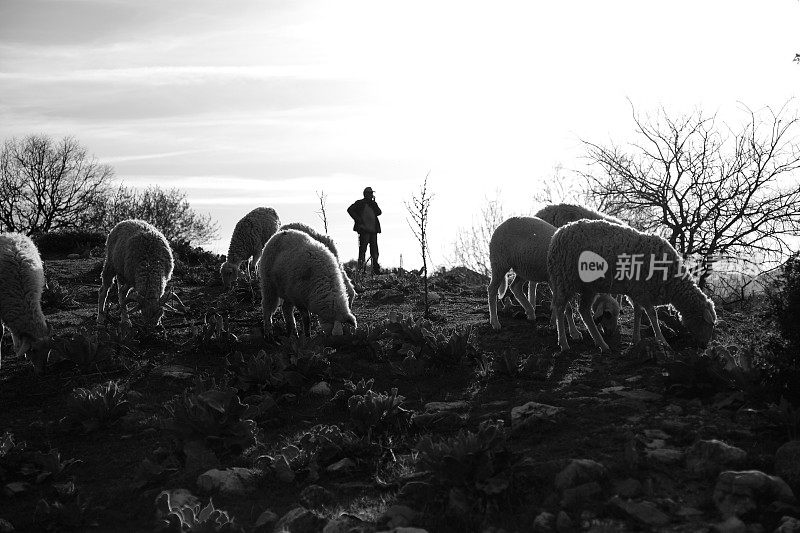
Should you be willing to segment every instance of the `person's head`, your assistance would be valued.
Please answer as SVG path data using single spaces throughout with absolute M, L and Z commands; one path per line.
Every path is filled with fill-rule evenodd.
M 366 187 L 363 191 L 363 195 L 365 199 L 373 199 L 374 197 L 374 192 L 372 188 L 370 187 Z

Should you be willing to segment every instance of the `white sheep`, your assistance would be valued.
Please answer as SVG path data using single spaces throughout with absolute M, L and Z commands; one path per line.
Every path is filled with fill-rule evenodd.
M 274 208 L 260 207 L 251 211 L 237 222 L 232 235 L 226 260 L 220 267 L 220 273 L 224 289 L 228 290 L 238 278 L 240 268 L 243 262 L 247 261 L 247 269 L 248 279 L 252 279 L 250 272 L 254 262 L 258 260 L 265 244 L 278 230 L 281 224 L 278 216 Z
M 141 308 L 144 325 L 149 331 L 158 325 L 163 315 L 163 307 L 172 295 L 166 291 L 167 284 L 171 278 L 174 264 L 172 251 L 167 240 L 159 230 L 145 221 L 132 219 L 119 222 L 109 233 L 106 243 L 106 256 L 101 275 L 101 285 L 99 293 L 97 322 L 100 326 L 105 323 L 109 291 L 116 276 L 122 326 L 130 327 L 127 305 L 131 302 Z
M 18 357 L 26 353 L 33 364 L 36 372 L 40 373 L 45 369 L 49 347 L 51 332 L 41 308 L 41 298 L 45 283 L 43 265 L 37 248 L 30 238 L 18 233 L 1 233 L 0 238 L 0 325 L 0 338 L 6 326 L 11 331 L 14 349 Z
M 304 232 L 322 244 L 332 253 L 339 263 L 340 268 L 348 297 L 348 302 L 351 308 L 356 295 L 355 289 L 351 281 L 339 259 L 339 254 L 334 242 L 329 236 L 321 234 L 306 224 L 296 222 L 283 225 L 280 230 L 292 229 Z
M 561 203 L 546 206 L 537 212 L 535 216 L 558 228 L 568 223 L 583 219 L 598 220 L 605 220 L 609 222 L 620 224 L 626 224 L 618 218 L 575 204 Z
M 714 304 L 686 273 L 678 252 L 660 236 L 640 232 L 627 226 L 599 220 L 580 220 L 564 226 L 556 231 L 548 250 L 547 266 L 557 321 L 559 344 L 562 350 L 570 349 L 565 332 L 564 315 L 569 299 L 576 293 L 580 294 L 579 311 L 596 345 L 603 351 L 610 350 L 593 322 L 590 309 L 595 294 L 602 292 L 625 294 L 633 301 L 635 311 L 638 306 L 644 307 L 658 340 L 665 343 L 654 309 L 656 305 L 672 304 L 682 316 L 682 321 L 702 346 L 711 340 L 716 319 Z M 585 279 L 592 271 L 597 278 L 592 281 L 582 281 L 579 261 Z M 638 340 L 638 325 L 634 317 L 634 341 Z
M 497 330 L 501 327 L 497 314 L 497 300 L 504 297 L 508 285 L 506 275 L 510 269 L 516 274 L 510 286 L 511 292 L 522 305 L 529 320 L 535 320 L 536 285 L 540 282 L 547 282 L 547 250 L 556 228 L 550 224 L 536 217 L 511 217 L 499 225 L 492 234 L 489 245 L 489 251 L 491 271 L 491 279 L 487 290 L 491 326 Z M 582 338 L 569 313 L 570 336 L 576 339 Z M 527 296 L 523 294 L 523 284 L 530 281 Z
M 310 336 L 310 313 L 317 314 L 326 334 L 342 335 L 344 323 L 356 328 L 356 317 L 350 311 L 345 287 L 338 261 L 327 248 L 304 232 L 289 229 L 277 232 L 265 245 L 258 263 L 258 271 L 261 288 L 264 329 L 265 337 L 272 337 L 272 317 L 282 298 L 282 313 L 290 335 L 297 331 L 293 313 L 295 307 L 301 312 L 305 336 Z

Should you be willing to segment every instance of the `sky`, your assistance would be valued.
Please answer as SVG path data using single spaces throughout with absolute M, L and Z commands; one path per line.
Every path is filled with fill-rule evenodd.
M 224 254 L 236 220 L 257 206 L 275 207 L 284 223 L 302 221 L 321 229 L 317 192 L 326 192 L 329 230 L 345 260 L 355 256 L 357 239 L 345 209 L 370 185 L 382 210 L 381 263 L 386 266 L 420 267 L 419 249 L 409 228 L 405 206 L 429 172 L 431 256 L 435 265 L 448 265 L 458 229 L 470 226 L 488 197 L 500 199 L 507 214 L 533 214 L 538 208 L 532 197 L 559 166 L 569 171 L 585 165 L 580 140 L 625 142 L 634 138 L 630 104 L 644 113 L 662 107 L 678 114 L 701 108 L 733 123 L 744 118 L 741 107 L 783 106 L 800 89 L 800 65 L 791 60 L 800 49 L 798 0 L 751 1 L 563 1 L 326 1 L 0 0 L 0 139 L 36 133 L 75 137 L 100 161 L 114 166 L 118 180 L 138 188 L 153 184 L 184 189 L 195 209 L 220 221 L 220 238 L 208 247 Z

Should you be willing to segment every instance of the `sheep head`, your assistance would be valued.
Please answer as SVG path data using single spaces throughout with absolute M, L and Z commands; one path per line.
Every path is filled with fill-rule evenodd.
M 144 326 L 147 330 L 151 330 L 160 324 L 162 318 L 164 313 L 164 306 L 173 295 L 173 291 L 169 288 L 162 296 L 155 298 L 145 298 L 133 289 L 124 301 L 124 305 L 131 303 L 135 304 L 131 310 L 141 309 L 142 319 Z
M 40 376 L 45 372 L 50 348 L 50 341 L 52 334 L 52 327 L 48 325 L 46 336 L 39 338 L 26 334 L 17 335 L 12 332 L 13 347 L 17 356 L 27 355 L 28 359 L 33 363 L 35 373 Z
M 716 314 L 713 302 L 707 299 L 701 309 L 689 314 L 682 314 L 682 321 L 684 325 L 691 333 L 701 347 L 706 347 L 713 337 L 714 328 L 716 321 Z
M 220 273 L 223 286 L 225 290 L 229 290 L 238 278 L 239 272 L 239 266 L 232 262 L 226 261 L 221 265 L 220 269 Z
M 343 326 L 348 324 L 354 331 L 357 327 L 357 321 L 354 315 L 348 312 L 345 316 L 337 317 L 337 319 L 332 322 L 321 322 L 321 326 L 325 334 L 328 335 L 338 336 L 343 335 Z
M 617 301 L 612 296 L 605 294 L 600 294 L 593 304 L 593 318 L 596 325 L 602 329 L 604 334 L 611 335 L 616 332 L 618 325 L 618 320 L 620 312 L 620 307 Z

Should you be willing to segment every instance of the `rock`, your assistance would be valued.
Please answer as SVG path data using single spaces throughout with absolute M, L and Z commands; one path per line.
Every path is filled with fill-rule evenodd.
M 30 489 L 30 484 L 23 482 L 12 482 L 7 484 L 3 488 L 3 493 L 8 497 L 14 497 L 26 492 Z
M 405 294 L 397 290 L 391 289 L 380 289 L 374 292 L 372 299 L 378 302 L 397 303 L 401 303 L 405 301 Z
M 348 458 L 344 458 L 330 465 L 325 470 L 330 473 L 346 473 L 352 471 L 356 467 L 356 463 L 352 460 Z
M 278 520 L 273 530 L 274 532 L 303 533 L 316 533 L 324 528 L 327 523 L 327 520 L 318 516 L 304 507 L 297 507 L 289 511 Z
M 393 528 L 410 526 L 413 522 L 417 515 L 416 511 L 407 506 L 401 505 L 394 505 L 390 507 L 378 518 L 377 523 L 382 526 L 392 529 Z
M 265 510 L 258 517 L 254 525 L 254 533 L 272 533 L 275 523 L 279 520 L 277 514 L 270 510 Z
M 756 470 L 748 471 L 726 471 L 719 474 L 713 493 L 712 498 L 717 508 L 723 517 L 742 516 L 772 502 L 777 501 L 788 503 L 795 503 L 795 497 L 790 487 L 780 477 L 772 476 Z
M 791 486 L 796 487 L 800 486 L 800 440 L 795 440 L 786 443 L 779 447 L 775 455 L 774 461 L 775 473 L 784 480 Z
M 332 506 L 336 500 L 334 494 L 330 491 L 319 485 L 309 485 L 300 492 L 300 501 L 306 508 L 315 509 L 327 506 Z
M 594 481 L 601 481 L 606 479 L 608 475 L 606 467 L 598 462 L 588 459 L 574 459 L 560 472 L 556 476 L 554 483 L 556 489 L 561 490 Z
M 220 465 L 218 458 L 202 441 L 189 441 L 184 443 L 183 450 L 186 456 L 185 467 L 185 471 L 186 475 L 193 477 L 201 473 L 217 467 Z
M 428 303 L 432 305 L 437 304 L 441 301 L 441 297 L 438 292 L 430 291 L 428 293 Z
M 15 531 L 15 529 L 13 525 L 8 521 L 4 519 L 0 518 L 0 533 L 11 533 Z
M 425 404 L 425 411 L 428 412 L 455 411 L 464 411 L 469 410 L 469 404 L 464 401 L 455 401 L 451 402 L 430 402 Z
M 329 520 L 323 529 L 321 533 L 349 533 L 353 532 L 370 531 L 373 529 L 369 528 L 367 523 L 355 516 L 347 514 L 342 514 L 339 517 Z
M 511 417 L 512 429 L 517 430 L 536 426 L 545 423 L 553 423 L 560 419 L 564 416 L 565 408 L 559 407 L 551 406 L 534 402 L 529 402 L 525 404 L 511 409 Z
M 197 484 L 199 489 L 207 493 L 214 492 L 224 496 L 239 496 L 248 494 L 255 491 L 262 473 L 260 470 L 237 467 L 224 470 L 212 469 L 200 475 L 197 479 Z
M 780 521 L 779 526 L 775 529 L 774 533 L 796 533 L 800 532 L 800 519 L 796 518 L 792 516 L 783 516 Z
M 194 377 L 195 373 L 193 369 L 180 365 L 162 365 L 153 369 L 152 374 L 158 377 L 166 377 L 176 379 L 190 379 Z
M 638 480 L 631 478 L 614 482 L 613 487 L 613 492 L 623 498 L 631 498 L 640 494 L 642 490 L 642 484 Z
M 436 492 L 435 488 L 431 484 L 420 481 L 411 481 L 402 486 L 397 496 L 398 501 L 425 505 L 435 496 Z
M 187 489 L 178 488 L 180 489 L 166 490 L 159 493 L 155 500 L 156 508 L 156 517 L 160 519 L 169 515 L 171 509 L 179 509 L 185 507 L 194 507 L 201 504 L 200 500 L 196 497 Z
M 700 440 L 693 445 L 686 453 L 686 467 L 692 473 L 707 476 L 715 476 L 724 470 L 741 465 L 745 460 L 747 455 L 745 451 L 737 447 L 729 445 L 719 440 Z
M 633 400 L 648 402 L 661 400 L 664 397 L 660 394 L 642 389 L 634 389 L 632 390 L 616 390 L 612 392 L 621 397 Z
M 446 512 L 446 515 L 462 520 L 465 520 L 467 516 L 471 513 L 471 507 L 465 493 L 461 489 L 455 488 L 451 488 L 448 495 L 448 500 Z
M 535 517 L 532 527 L 535 533 L 549 533 L 555 531 L 556 517 L 551 513 L 547 512 L 543 512 Z
M 628 516 L 636 520 L 649 526 L 663 526 L 670 522 L 670 517 L 658 509 L 656 505 L 651 502 L 647 501 L 636 502 L 631 500 L 623 500 L 615 495 L 609 502 L 609 504 L 625 513 Z
M 646 437 L 650 439 L 667 440 L 671 437 L 663 431 L 659 429 L 647 429 L 643 432 Z
M 664 412 L 667 414 L 675 416 L 679 416 L 683 414 L 683 408 L 680 406 L 675 404 L 671 404 L 664 408 Z
M 71 253 L 66 256 L 67 259 L 75 260 L 76 259 L 80 259 L 81 257 L 81 255 L 77 253 Z
M 561 533 L 562 532 L 567 532 L 572 531 L 574 527 L 573 522 L 569 515 L 565 511 L 561 510 L 558 514 L 556 518 L 556 530 Z
M 724 521 L 713 526 L 714 531 L 722 533 L 747 533 L 748 529 L 745 523 L 737 517 L 731 516 Z
M 563 489 L 560 505 L 565 508 L 572 509 L 578 509 L 584 506 L 588 503 L 596 499 L 604 493 L 599 483 L 595 482 L 591 482 L 583 484 L 571 488 Z
M 659 449 L 645 451 L 645 454 L 648 460 L 652 463 L 668 466 L 676 465 L 683 462 L 686 454 L 683 451 L 666 448 L 661 448 Z
M 272 461 L 271 467 L 274 474 L 278 480 L 284 483 L 293 483 L 296 476 L 290 465 L 288 460 L 285 454 L 280 454 Z
M 310 395 L 324 396 L 329 396 L 333 393 L 330 386 L 326 381 L 322 381 L 312 386 L 309 390 Z

